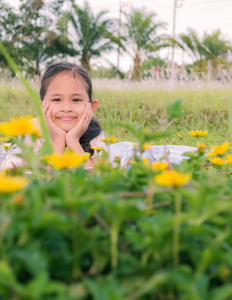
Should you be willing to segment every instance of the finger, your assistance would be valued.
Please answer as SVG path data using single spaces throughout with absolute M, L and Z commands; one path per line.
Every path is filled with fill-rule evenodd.
M 85 108 L 85 110 L 83 116 L 83 122 L 85 127 L 86 127 L 88 126 L 91 119 L 91 111 L 89 105 L 87 104 Z
M 48 109 L 50 105 L 50 102 L 48 102 L 44 100 L 42 103 L 42 110 L 44 114 L 46 114 Z

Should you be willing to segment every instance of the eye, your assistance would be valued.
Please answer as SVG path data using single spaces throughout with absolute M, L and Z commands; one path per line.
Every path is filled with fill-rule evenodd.
M 83 100 L 77 99 L 79 98 L 74 98 L 73 101 L 76 102 L 81 102 Z
M 56 98 L 51 100 L 54 102 L 59 102 L 61 100 L 58 98 Z

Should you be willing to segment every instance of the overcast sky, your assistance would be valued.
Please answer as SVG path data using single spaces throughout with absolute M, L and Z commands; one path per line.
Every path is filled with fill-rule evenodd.
M 211 33 L 217 29 L 220 29 L 225 38 L 232 41 L 232 0 L 178 0 L 178 7 L 176 11 L 176 34 L 187 33 L 187 28 L 189 27 L 194 28 L 202 36 L 204 32 Z M 122 8 L 125 11 L 129 12 L 131 5 L 142 10 L 145 8 L 149 11 L 157 13 L 157 21 L 162 21 L 168 23 L 166 33 L 172 35 L 173 14 L 174 0 L 126 0 L 128 1 L 121 0 Z M 89 3 L 94 13 L 104 9 L 107 9 L 112 17 L 119 17 L 119 6 L 120 0 L 90 0 Z M 120 57 L 120 67 L 126 70 L 133 63 L 129 56 Z M 184 59 L 184 62 L 189 62 L 189 58 L 185 55 L 182 59 L 182 53 L 175 49 L 175 60 L 180 64 Z M 116 65 L 116 53 L 109 56 L 110 58 Z M 163 58 L 167 58 L 168 54 L 167 50 L 162 52 Z M 84 0 L 78 0 L 77 3 L 83 4 Z
M 194 28 L 201 36 L 204 32 L 211 33 L 216 29 L 220 29 L 225 38 L 232 41 L 232 0 L 178 0 L 178 5 L 176 17 L 176 34 L 183 33 L 187 33 L 187 28 L 189 27 Z M 92 9 L 93 13 L 97 13 L 102 10 L 108 10 L 109 12 L 108 16 L 119 18 L 119 4 L 121 1 L 122 10 L 129 12 L 131 4 L 136 8 L 146 9 L 146 10 L 157 13 L 157 20 L 168 23 L 166 33 L 171 35 L 172 33 L 173 12 L 174 0 L 120 0 L 88 0 L 89 3 Z M 124 55 L 123 57 L 120 57 L 120 66 L 125 72 L 132 64 L 132 59 L 128 56 Z M 186 55 L 182 58 L 182 53 L 176 49 L 175 54 L 175 60 L 179 63 L 183 60 L 186 62 L 190 62 Z M 115 53 L 106 56 L 106 57 L 116 65 L 117 54 Z M 168 54 L 167 50 L 162 52 L 163 58 L 167 58 Z M 11 4 L 17 3 L 19 0 L 6 0 Z M 84 0 L 76 0 L 77 4 L 83 5 Z M 98 64 L 102 63 L 100 60 L 93 61 Z

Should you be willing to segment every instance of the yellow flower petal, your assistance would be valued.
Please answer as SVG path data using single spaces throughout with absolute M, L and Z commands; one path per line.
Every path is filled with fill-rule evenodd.
M 225 163 L 228 164 L 232 164 L 232 154 L 228 154 L 226 157 L 226 159 Z
M 225 151 L 229 149 L 229 145 L 231 145 L 227 142 L 224 143 L 220 145 L 214 146 L 212 146 L 212 149 L 215 154 L 215 156 L 218 155 L 222 155 L 226 152 Z
M 157 184 L 168 187 L 181 186 L 187 183 L 191 178 L 191 174 L 187 173 L 188 174 L 181 173 L 175 170 L 170 170 L 172 171 L 166 170 L 164 170 L 161 174 L 157 175 L 156 175 L 154 179 Z
M 161 171 L 167 168 L 168 167 L 168 163 L 166 162 L 155 161 L 155 162 L 151 164 L 151 168 L 155 171 Z
M 91 146 L 91 149 L 95 150 L 100 151 L 104 148 L 100 147 L 97 147 Z
M 116 142 L 117 140 L 118 139 L 112 136 L 109 138 L 106 137 L 103 139 L 100 140 L 104 142 L 110 141 L 108 142 Z
M 151 143 L 147 143 L 146 141 L 143 145 L 143 149 L 145 150 L 149 150 L 150 149 Z
M 131 160 L 127 162 L 130 164 L 137 164 L 137 162 Z
M 38 128 L 37 128 L 33 122 L 31 122 L 32 118 L 31 116 L 27 116 L 25 117 L 17 117 L 19 118 L 12 117 L 9 122 L 4 122 L 0 123 L 0 132 L 2 135 L 15 137 L 19 135 L 24 136 L 27 134 L 32 134 L 38 136 L 36 137 L 40 136 Z
M 149 165 L 149 161 L 148 158 L 143 158 L 142 160 L 145 165 Z
M 112 136 L 111 137 L 107 139 L 111 142 L 116 142 L 117 140 L 118 139 Z
M 54 153 L 50 155 L 45 155 L 43 158 L 47 163 L 57 169 L 77 168 L 85 162 L 87 161 L 90 155 L 89 153 L 82 154 L 78 154 L 72 151 L 66 151 L 62 154 Z
M 207 133 L 208 135 L 208 131 L 206 129 L 205 131 L 199 130 L 194 130 L 196 131 L 193 130 L 191 131 L 187 134 L 194 137 L 198 137 L 205 136 Z
M 213 157 L 215 158 L 210 158 L 209 161 L 213 164 L 219 166 L 223 165 L 223 159 L 219 157 Z
M 2 174 L 0 174 L 0 193 L 12 193 L 18 191 L 22 189 L 28 184 L 28 180 L 26 178 L 18 176 L 6 176 Z

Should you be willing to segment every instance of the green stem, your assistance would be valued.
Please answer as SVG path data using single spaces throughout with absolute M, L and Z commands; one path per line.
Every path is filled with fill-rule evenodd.
M 117 268 L 118 262 L 118 235 L 119 227 L 114 223 L 111 229 L 111 264 L 112 268 Z
M 35 159 L 35 155 L 34 154 L 24 143 L 24 142 L 18 139 L 16 142 L 19 147 L 21 148 L 22 152 L 23 155 L 21 156 L 25 157 L 25 158 L 29 165 L 30 170 L 31 169 L 33 177 L 39 182 L 40 182 L 41 178 L 41 174 L 38 167 L 37 163 L 38 163 L 37 159 Z
M 174 223 L 173 242 L 173 266 L 176 267 L 179 265 L 179 236 L 180 232 L 181 216 L 181 195 L 179 190 L 177 188 L 175 191 L 174 198 L 175 196 L 174 202 L 175 200 L 175 210 Z

